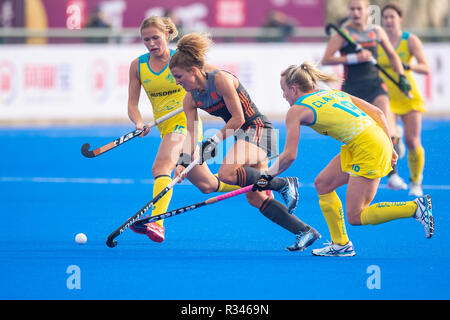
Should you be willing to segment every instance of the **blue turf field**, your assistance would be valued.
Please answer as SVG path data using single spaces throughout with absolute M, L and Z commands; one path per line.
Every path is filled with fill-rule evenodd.
M 105 245 L 105 237 L 152 198 L 151 166 L 160 140 L 155 131 L 144 139 L 136 139 L 95 159 L 84 158 L 79 151 L 84 141 L 96 148 L 131 130 L 131 126 L 20 128 L 0 128 L 0 215 L 0 299 L 281 299 L 286 300 L 309 299 L 450 299 L 450 252 L 447 247 L 450 227 L 450 177 L 449 162 L 450 122 L 427 119 L 423 124 L 423 142 L 426 150 L 425 191 L 432 196 L 436 228 L 434 238 L 426 240 L 422 227 L 410 218 L 377 226 L 355 227 L 346 225 L 358 255 L 351 258 L 331 258 L 313 257 L 310 251 L 299 253 L 288 252 L 283 249 L 294 242 L 293 236 L 264 218 L 257 210 L 250 207 L 242 196 L 205 207 L 166 220 L 166 242 L 157 244 L 128 230 L 118 238 L 119 245 L 112 249 Z M 320 247 L 329 237 L 327 226 L 318 206 L 318 200 L 312 185 L 315 176 L 339 150 L 340 146 L 330 138 L 319 136 L 306 127 L 303 131 L 298 160 L 284 175 L 296 175 L 302 180 L 301 201 L 296 214 L 321 232 L 323 236 L 313 247 Z M 170 210 L 208 198 L 191 185 L 182 184 L 175 187 Z M 400 201 L 409 199 L 406 191 L 396 192 L 387 190 L 385 178 L 374 201 Z M 367 283 L 372 265 L 378 267 L 381 289 L 369 289 Z M 81 247 L 73 239 L 78 232 L 86 232 L 89 242 Z M 407 179 L 407 162 L 404 158 L 400 163 L 400 174 Z M 74 282 L 70 266 L 77 266 L 80 277 Z M 68 283 L 80 283 L 81 289 L 68 289 Z M 345 187 L 337 190 L 344 203 Z M 279 124 L 282 145 L 285 132 Z M 212 164 L 211 169 L 216 173 L 218 165 Z

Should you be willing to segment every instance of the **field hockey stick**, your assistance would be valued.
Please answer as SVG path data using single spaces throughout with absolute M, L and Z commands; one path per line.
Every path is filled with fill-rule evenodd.
M 121 234 L 133 224 L 140 219 L 142 215 L 143 215 L 157 202 L 170 190 L 181 180 L 181 176 L 187 173 L 198 164 L 200 163 L 200 157 L 198 157 L 186 168 L 184 169 L 182 173 L 178 176 L 157 195 L 141 209 L 107 237 L 106 243 L 108 247 L 114 247 L 117 245 L 117 241 L 113 240 Z
M 325 30 L 327 35 L 330 36 L 331 34 L 331 29 L 333 29 L 342 37 L 353 46 L 356 52 L 357 53 L 361 52 L 363 49 L 361 45 L 355 42 L 353 38 L 352 38 L 345 32 L 342 29 L 331 23 L 330 23 L 326 25 Z M 399 82 L 394 79 L 385 69 L 378 64 L 377 60 L 373 57 L 372 57 L 370 62 L 380 71 L 393 83 L 399 88 L 401 92 L 405 94 L 408 98 L 412 99 L 413 98 L 411 93 L 409 92 L 404 92 L 401 88 Z
M 192 210 L 214 203 L 246 193 L 252 190 L 253 185 L 245 187 L 216 196 L 195 204 L 193 204 L 157 215 L 155 216 L 139 220 L 134 223 L 136 226 L 140 226 L 144 224 L 172 217 L 184 212 Z M 273 159 L 278 158 L 279 154 L 267 158 L 272 161 Z
M 100 147 L 93 150 L 89 150 L 91 145 L 88 143 L 83 144 L 81 150 L 82 153 L 85 157 L 92 158 L 104 153 L 132 139 L 138 136 L 148 128 L 151 128 L 182 112 L 184 108 L 179 108 L 171 112 L 158 119 L 152 121 L 143 127 L 143 129 L 137 129 L 122 136 Z
M 170 211 L 165 213 L 142 219 L 134 223 L 137 226 L 141 226 L 141 225 L 153 222 L 171 217 L 192 210 L 211 204 L 240 195 L 241 194 L 246 193 L 252 190 L 253 185 L 250 185 L 243 188 L 238 189 L 215 197 L 210 198 L 202 202 L 190 205 Z
M 137 226 L 141 226 L 141 225 L 153 222 L 171 217 L 182 213 L 188 211 L 202 207 L 206 205 L 218 202 L 241 194 L 246 193 L 252 190 L 253 185 L 250 185 L 224 194 L 214 197 L 210 198 L 202 202 L 190 205 L 180 208 L 164 213 L 147 218 L 141 219 L 134 223 Z M 277 154 L 267 158 L 269 161 L 274 159 L 280 156 Z

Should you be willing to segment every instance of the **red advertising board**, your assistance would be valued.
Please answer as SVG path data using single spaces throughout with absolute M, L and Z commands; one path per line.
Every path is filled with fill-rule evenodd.
M 171 10 L 181 21 L 184 25 L 195 28 L 220 27 L 256 27 L 262 25 L 268 13 L 275 10 L 283 13 L 296 21 L 299 26 L 310 27 L 323 25 L 325 20 L 325 0 L 167 0 L 163 1 L 149 0 L 145 1 L 137 0 L 69 0 L 63 1 L 41 0 L 46 8 L 50 27 L 58 27 L 77 26 L 77 17 L 73 10 L 76 3 L 80 3 L 81 13 L 81 19 L 88 19 L 96 7 L 100 7 L 113 27 L 138 27 L 143 19 L 152 14 L 163 15 L 166 9 Z M 68 9 L 72 4 L 72 14 L 68 13 Z

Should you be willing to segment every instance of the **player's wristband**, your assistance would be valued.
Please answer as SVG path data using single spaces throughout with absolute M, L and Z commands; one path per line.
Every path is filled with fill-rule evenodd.
M 351 54 L 348 54 L 346 57 L 348 66 L 349 65 L 352 65 L 360 63 L 358 62 L 358 58 L 356 53 L 355 53 Z

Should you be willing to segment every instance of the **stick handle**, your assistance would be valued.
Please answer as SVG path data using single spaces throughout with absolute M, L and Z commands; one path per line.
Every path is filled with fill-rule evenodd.
M 141 225 L 160 220 L 169 218 L 170 217 L 189 211 L 211 204 L 233 197 L 237 196 L 244 193 L 251 191 L 252 185 L 236 190 L 214 197 L 208 199 L 202 202 L 190 205 L 180 208 L 176 209 L 157 215 L 147 218 L 136 221 L 134 225 Z
M 238 189 L 227 193 L 225 193 L 209 199 L 205 201 L 208 205 L 209 204 L 217 202 L 233 197 L 237 196 L 241 194 L 249 192 L 252 189 L 253 185 L 250 185 L 243 188 Z
M 132 139 L 140 135 L 147 127 L 151 128 L 184 111 L 181 107 L 165 115 L 158 119 L 153 120 L 144 126 L 144 129 L 136 129 L 108 143 L 91 151 L 89 143 L 82 144 L 81 152 L 85 157 L 92 158 L 104 153 Z
M 152 120 L 146 125 L 150 128 L 151 128 L 161 123 L 178 114 L 182 112 L 183 112 L 183 108 L 181 106 L 180 108 L 176 109 L 165 115 L 160 118 Z

